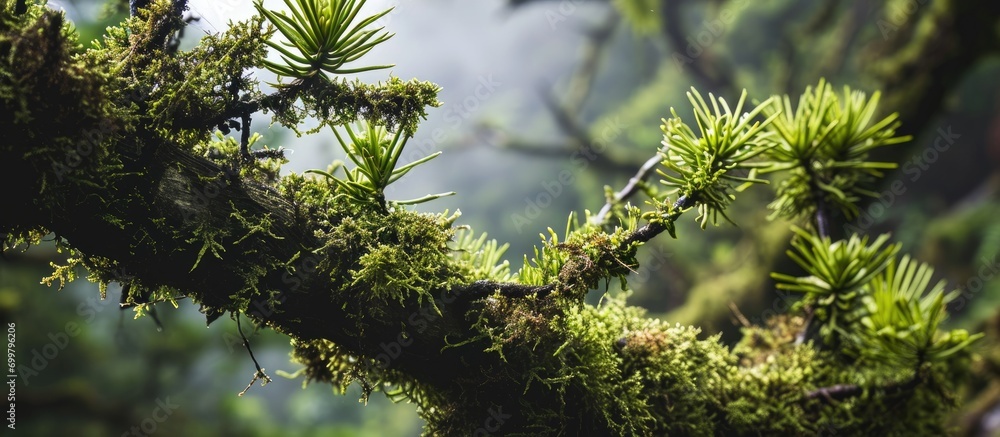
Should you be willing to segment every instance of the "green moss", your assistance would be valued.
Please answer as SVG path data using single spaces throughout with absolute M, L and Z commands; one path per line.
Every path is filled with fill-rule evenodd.
M 321 125 L 307 132 L 316 132 L 324 126 L 336 126 L 351 123 L 361 118 L 391 130 L 402 129 L 409 135 L 413 134 L 419 121 L 426 118 L 426 107 L 436 107 L 441 105 L 436 96 L 440 89 L 436 84 L 416 80 L 404 81 L 396 77 L 392 77 L 384 83 L 366 84 L 357 80 L 349 82 L 345 79 L 335 80 L 313 80 L 299 83 L 266 104 L 266 108 L 274 111 L 276 121 L 300 134 L 298 128 L 306 118 L 313 117 L 321 121 Z M 295 107 L 296 99 L 301 99 L 303 107 Z
M 668 432 L 709 436 L 712 432 L 712 393 L 721 384 L 723 372 L 735 359 L 714 339 L 696 340 L 697 330 L 647 319 L 641 309 L 625 306 L 623 298 L 608 298 L 599 306 L 570 304 L 563 300 L 533 299 L 512 300 L 496 297 L 484 301 L 476 329 L 491 345 L 486 349 L 497 354 L 507 369 L 499 380 L 489 382 L 484 391 L 502 387 L 519 401 L 519 427 L 503 430 L 513 435 L 553 432 L 624 435 L 658 435 Z M 478 426 L 479 417 L 461 417 L 465 412 L 455 412 L 458 417 L 436 418 L 440 423 L 429 422 L 427 429 L 466 433 Z
M 433 302 L 432 292 L 447 288 L 459 278 L 453 269 L 447 245 L 453 235 L 449 227 L 442 223 L 442 217 L 437 215 L 424 215 L 400 209 L 384 215 L 374 211 L 363 212 L 360 217 L 345 217 L 328 230 L 319 233 L 326 244 L 322 250 L 327 255 L 325 264 L 321 264 L 320 268 L 331 273 L 333 279 L 349 285 L 355 298 L 376 303 L 375 310 L 390 301 L 404 303 L 416 297 L 418 302 Z
M 557 284 L 557 290 L 560 295 L 577 301 L 582 300 L 589 290 L 597 288 L 601 282 L 617 277 L 624 285 L 626 276 L 638 266 L 635 256 L 639 243 L 625 244 L 626 237 L 638 227 L 638 211 L 630 209 L 625 220 L 609 234 L 602 227 L 589 223 L 589 216 L 586 224 L 581 225 L 574 214 L 569 215 L 564 236 L 565 240 L 561 242 L 557 233 L 549 227 L 549 236 L 542 235 L 542 248 L 535 247 L 535 256 L 530 260 L 525 256 L 524 265 L 518 273 L 519 282 L 532 285 Z

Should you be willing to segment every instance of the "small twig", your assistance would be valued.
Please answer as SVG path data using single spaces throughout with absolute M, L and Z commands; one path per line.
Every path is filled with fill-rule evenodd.
M 634 231 L 622 242 L 622 246 L 626 246 L 635 242 L 647 242 L 667 229 L 666 225 L 662 221 L 673 221 L 685 210 L 691 207 L 696 203 L 694 195 L 681 195 L 675 202 L 672 207 L 670 216 L 665 218 L 661 221 L 651 222 Z
M 815 221 L 816 230 L 821 238 L 831 238 L 831 233 L 830 212 L 827 203 L 824 199 L 824 194 L 818 183 L 818 176 L 812 167 L 810 162 L 802 162 L 803 169 L 804 167 L 809 177 L 809 186 L 813 197 L 816 204 Z M 814 311 L 812 307 L 808 305 L 804 307 L 805 317 L 805 322 L 801 331 L 796 335 L 795 344 L 798 345 L 805 343 L 814 320 Z
M 730 309 L 733 314 L 743 327 L 747 327 L 748 328 L 752 326 L 750 322 L 746 317 L 739 309 L 735 303 L 729 300 L 728 305 Z
M 539 86 L 539 94 L 545 106 L 552 114 L 557 125 L 563 133 L 575 140 L 580 148 L 591 147 L 592 139 L 585 129 L 567 110 L 556 98 L 547 87 Z
M 265 373 L 255 358 L 248 340 L 242 330 L 240 322 L 240 314 L 237 312 L 236 320 L 239 333 L 243 341 L 243 344 L 247 350 L 256 368 L 256 372 L 254 373 L 253 378 L 246 388 L 237 395 L 242 397 L 253 385 L 256 381 L 260 380 L 262 381 L 261 385 L 263 386 L 272 381 L 270 377 Z
M 821 237 L 826 238 L 830 237 L 830 228 L 829 213 L 824 202 L 819 201 L 817 205 L 816 217 L 815 218 L 818 232 Z
M 794 345 L 800 345 L 804 343 L 808 336 L 808 333 L 811 327 L 815 314 L 813 308 L 810 306 L 806 306 L 804 309 L 804 322 L 802 330 L 797 334 L 795 340 Z
M 614 197 L 608 201 L 594 218 L 597 224 L 601 224 L 605 223 L 609 214 L 614 206 L 621 203 L 635 194 L 638 190 L 641 184 L 652 172 L 655 167 L 663 160 L 658 155 L 651 158 L 645 162 L 622 190 L 614 194 Z
M 506 297 L 512 298 L 533 296 L 543 298 L 551 294 L 556 288 L 556 284 L 549 284 L 538 286 L 513 283 L 501 283 L 483 280 L 459 287 L 455 288 L 451 292 L 469 300 L 474 300 L 484 298 L 496 292 Z M 632 232 L 619 246 L 619 250 L 625 250 L 631 244 L 637 242 L 646 242 L 663 232 L 667 228 L 662 221 L 674 221 L 681 215 L 683 211 L 693 206 L 696 202 L 696 195 L 682 195 L 676 200 L 671 209 L 671 213 L 661 221 L 651 222 Z
M 865 388 L 861 386 L 853 384 L 840 384 L 831 386 L 820 388 L 806 392 L 805 399 L 811 400 L 816 399 L 821 399 L 829 403 L 836 401 L 841 401 L 853 397 L 859 396 L 864 392 Z M 881 387 L 874 387 L 874 389 L 884 390 L 887 395 L 893 395 L 914 389 L 920 383 L 921 379 L 917 373 L 911 378 L 902 382 L 896 383 Z
M 821 238 L 831 238 L 831 230 L 830 213 L 829 206 L 825 200 L 825 196 L 819 184 L 819 176 L 813 168 L 810 161 L 804 161 L 800 163 L 806 171 L 809 178 L 809 186 L 814 201 L 816 205 L 815 222 L 817 232 Z
M 119 305 L 121 311 L 135 307 L 139 305 L 147 305 L 147 309 L 146 313 L 151 317 L 155 324 L 158 332 L 164 332 L 164 327 L 156 312 L 154 304 L 167 301 L 166 299 L 155 301 L 150 300 L 151 291 L 147 289 L 145 294 L 141 295 L 137 298 L 134 298 L 132 303 L 127 302 L 129 297 L 132 284 L 132 280 L 127 280 L 123 286 L 121 295 Z M 182 299 L 188 296 L 181 296 L 175 299 Z
M 564 142 L 560 141 L 555 142 L 533 141 L 513 136 L 498 130 L 489 133 L 495 136 L 489 139 L 481 139 L 481 141 L 490 145 L 522 154 L 533 158 L 550 159 L 576 159 L 585 158 L 591 161 L 601 173 L 626 174 L 633 172 L 638 163 L 627 160 L 610 158 L 605 155 L 598 155 L 594 150 L 580 148 L 576 139 L 569 139 Z
M 808 399 L 814 399 L 821 398 L 830 403 L 842 400 L 859 395 L 863 392 L 863 388 L 860 386 L 852 384 L 838 384 L 813 390 L 806 393 L 805 397 Z

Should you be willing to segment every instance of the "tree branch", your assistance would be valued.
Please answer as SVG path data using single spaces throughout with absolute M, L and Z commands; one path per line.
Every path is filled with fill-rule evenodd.
M 818 399 L 830 403 L 841 401 L 862 395 L 866 389 L 862 386 L 851 384 L 841 384 L 832 386 L 815 389 L 805 393 L 804 397 L 808 400 Z M 874 388 L 881 390 L 890 396 L 905 392 L 911 391 L 919 385 L 922 379 L 915 375 L 904 381 L 880 387 Z
M 545 143 L 536 141 L 531 141 L 510 137 L 505 132 L 486 131 L 481 134 L 489 135 L 489 139 L 483 139 L 482 141 L 501 149 L 508 149 L 514 152 L 535 158 L 546 159 L 589 159 L 593 156 L 592 164 L 601 174 L 627 174 L 633 172 L 638 163 L 627 159 L 620 159 L 607 155 L 599 155 L 588 145 L 582 148 L 578 144 L 576 140 L 571 140 L 564 142 Z
M 612 169 L 617 168 L 629 167 L 618 162 L 610 157 L 605 153 L 597 153 L 594 149 L 594 140 L 587 131 L 574 116 L 564 105 L 560 104 L 550 90 L 541 88 L 539 93 L 545 105 L 552 114 L 557 125 L 562 132 L 570 138 L 571 142 L 576 144 L 569 153 L 581 153 L 594 160 L 596 166 Z
M 713 63 L 714 58 L 705 53 L 687 59 L 691 62 L 684 62 L 696 80 L 705 88 L 721 94 L 728 94 L 736 89 L 728 69 Z M 687 31 L 685 30 L 683 9 L 685 2 L 681 0 L 662 0 L 661 5 L 661 12 L 662 30 L 665 38 L 670 44 L 678 55 L 685 53 Z M 707 51 L 707 47 L 701 49 Z
M 615 193 L 613 197 L 606 203 L 594 218 L 595 222 L 601 224 L 605 223 L 614 205 L 620 204 L 638 192 L 641 183 L 647 179 L 653 172 L 656 166 L 663 160 L 659 155 L 658 155 L 647 160 L 633 177 L 629 179 L 628 184 L 621 190 Z
M 694 206 L 696 203 L 697 194 L 691 195 L 682 195 L 676 200 L 671 209 L 671 215 L 660 220 L 648 223 L 635 231 L 624 240 L 623 245 L 628 245 L 637 242 L 645 242 L 650 240 L 658 235 L 668 229 L 664 222 L 672 222 L 676 220 L 684 210 Z
M 620 15 L 615 11 L 610 11 L 603 22 L 588 33 L 587 43 L 584 47 L 581 64 L 571 79 L 564 106 L 562 106 L 570 117 L 575 118 L 592 92 L 594 79 L 597 73 L 602 58 L 620 21 Z
M 502 296 L 514 298 L 534 296 L 540 298 L 544 298 L 556 289 L 554 284 L 549 284 L 541 286 L 534 286 L 515 283 L 500 283 L 491 281 L 481 280 L 464 286 L 463 285 L 452 291 L 457 295 L 464 295 L 468 300 L 473 300 L 485 298 L 497 291 Z
M 253 385 L 257 380 L 261 380 L 261 386 L 265 385 L 271 381 L 271 378 L 265 373 L 254 356 L 249 341 L 243 332 L 240 321 L 241 317 L 238 313 L 236 316 L 237 328 L 239 334 L 242 340 L 243 344 L 255 366 L 256 370 L 251 381 L 245 389 L 238 394 L 238 396 L 243 396 Z

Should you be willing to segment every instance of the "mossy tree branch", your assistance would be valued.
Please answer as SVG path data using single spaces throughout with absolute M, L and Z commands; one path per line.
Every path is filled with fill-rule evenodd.
M 264 32 L 258 19 L 205 42 L 193 52 L 167 53 L 164 44 L 179 25 L 167 0 L 151 3 L 145 19 L 131 18 L 127 28 L 112 29 L 102 48 L 77 53 L 59 14 L 36 6 L 19 19 L 2 11 L 0 26 L 0 109 L 16 116 L 0 120 L 0 130 L 10 133 L 0 145 L 0 173 L 4 251 L 20 243 L 36 243 L 48 232 L 74 256 L 47 281 L 74 279 L 74 264 L 86 267 L 95 283 L 128 280 L 130 295 L 154 302 L 186 296 L 201 306 L 210 322 L 226 311 L 289 336 L 304 378 L 343 389 L 357 381 L 366 395 L 375 390 L 418 404 L 429 434 L 469 435 L 484 427 L 504 433 L 585 435 L 707 435 L 808 434 L 833 426 L 846 432 L 935 430 L 941 427 L 942 397 L 930 391 L 911 400 L 911 408 L 928 413 L 912 423 L 893 420 L 879 397 L 847 414 L 814 398 L 796 406 L 806 391 L 836 382 L 899 372 L 889 364 L 869 361 L 870 368 L 847 365 L 836 356 L 777 336 L 782 331 L 751 328 L 733 351 L 713 339 L 697 339 L 697 330 L 651 319 L 613 295 L 597 306 L 584 304 L 586 294 L 612 278 L 623 278 L 635 267 L 635 250 L 673 225 L 683 212 L 698 207 L 700 222 L 715 221 L 734 196 L 732 184 L 758 182 L 751 159 L 766 151 L 762 122 L 754 120 L 766 104 L 743 114 L 744 95 L 732 111 L 724 100 L 691 93 L 699 135 L 676 117 L 665 121 L 661 176 L 677 200 L 656 196 L 654 212 L 630 208 L 611 234 L 599 226 L 570 226 L 561 243 L 554 232 L 514 284 L 491 279 L 498 266 L 459 262 L 451 255 L 454 215 L 417 213 L 400 208 L 373 209 L 344 195 L 335 182 L 292 174 L 278 178 L 276 162 L 241 161 L 240 148 L 250 149 L 249 116 L 265 99 L 243 71 L 262 65 Z M 295 124 L 308 113 L 331 123 L 344 117 L 374 118 L 403 130 L 435 101 L 433 87 L 401 88 L 390 84 L 377 88 L 386 103 L 384 113 L 365 112 L 363 101 L 335 93 L 290 93 L 270 107 L 279 121 Z M 938 339 L 935 325 L 927 325 L 944 371 L 955 372 L 971 336 Z M 240 119 L 240 141 L 213 132 L 228 117 Z M 337 87 L 336 83 L 303 79 L 288 87 Z M 871 324 L 902 329 L 900 316 Z M 943 299 L 935 294 L 932 315 L 939 322 Z M 887 341 L 887 347 L 908 348 L 911 343 Z

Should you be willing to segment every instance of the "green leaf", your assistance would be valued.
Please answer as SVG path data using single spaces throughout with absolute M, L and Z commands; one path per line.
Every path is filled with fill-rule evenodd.
M 379 65 L 345 68 L 345 64 L 358 60 L 376 46 L 390 39 L 393 35 L 382 28 L 366 29 L 373 23 L 390 12 L 390 8 L 354 23 L 366 1 L 322 0 L 284 0 L 292 15 L 264 9 L 262 0 L 256 0 L 254 4 L 259 13 L 272 24 L 287 41 L 279 43 L 267 41 L 268 45 L 278 51 L 285 65 L 266 61 L 265 66 L 280 76 L 298 79 L 304 79 L 331 74 L 347 74 L 388 68 L 392 65 Z

